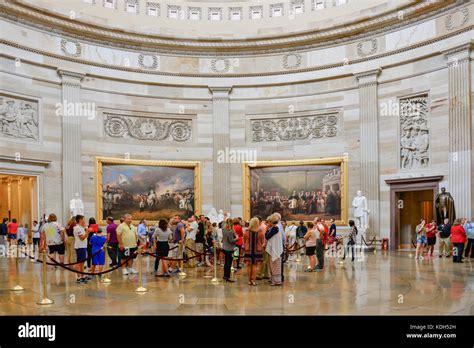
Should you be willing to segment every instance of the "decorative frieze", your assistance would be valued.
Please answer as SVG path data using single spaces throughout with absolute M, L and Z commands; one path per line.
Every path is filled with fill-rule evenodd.
M 192 136 L 192 120 L 188 119 L 162 118 L 134 116 L 122 115 L 105 113 L 103 118 L 104 134 L 106 137 L 117 138 L 131 138 L 139 140 L 164 141 L 165 140 L 181 142 L 187 142 L 191 140 Z
M 468 6 L 463 8 L 459 9 L 450 14 L 445 17 L 445 27 L 447 31 L 452 31 L 458 29 L 462 27 L 469 22 L 470 18 L 470 14 Z
M 228 59 L 214 59 L 212 60 L 211 61 L 211 70 L 216 73 L 225 73 L 229 71 L 230 67 L 230 60 Z
M 359 42 L 357 45 L 357 52 L 358 56 L 363 57 L 365 57 L 377 53 L 378 47 L 377 39 L 374 38 L 369 40 Z
M 17 139 L 35 141 L 39 141 L 39 111 L 38 102 L 11 96 L 0 94 L 0 136 Z
M 326 137 L 333 137 L 337 135 L 338 131 L 338 113 L 330 113 L 332 114 L 313 116 L 297 116 L 291 117 L 251 120 L 252 142 L 265 142 L 286 141 L 310 139 L 318 139 Z
M 400 131 L 400 169 L 418 169 L 428 167 L 430 163 L 429 149 L 430 145 L 428 113 L 428 94 L 399 99 Z

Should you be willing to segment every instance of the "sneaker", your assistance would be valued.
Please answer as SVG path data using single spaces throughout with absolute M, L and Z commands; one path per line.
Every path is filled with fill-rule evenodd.
M 309 268 L 307 268 L 307 270 L 306 268 L 304 272 L 313 272 L 313 269 Z
M 128 268 L 123 268 L 122 271 L 123 276 L 124 275 L 128 275 L 129 273 Z
M 82 282 L 82 278 L 77 278 L 76 281 L 76 283 L 81 283 Z
M 178 268 L 171 273 L 173 274 L 177 274 L 181 272 L 182 271 Z
M 79 282 L 81 284 L 87 284 L 87 279 L 85 278 L 81 278 Z
M 129 273 L 134 274 L 138 274 L 139 272 L 132 268 L 130 268 L 129 271 Z

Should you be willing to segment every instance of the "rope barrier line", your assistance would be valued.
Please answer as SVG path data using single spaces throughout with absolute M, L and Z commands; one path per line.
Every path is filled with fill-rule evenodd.
M 88 260 L 86 259 L 85 261 L 81 261 L 73 263 L 63 264 L 60 265 L 67 266 L 71 266 L 86 262 Z M 36 262 L 43 263 L 43 261 L 35 258 L 30 255 L 26 253 L 22 252 L 25 256 L 27 256 L 31 259 L 35 260 Z M 91 258 L 97 255 L 102 251 L 103 251 L 104 247 L 103 247 L 100 249 L 95 253 L 90 256 Z M 52 263 L 46 262 L 47 265 L 52 265 L 54 266 L 56 264 Z M 49 256 L 49 253 L 48 256 L 51 259 Z
M 50 260 L 56 265 L 60 266 L 60 267 L 70 271 L 78 274 L 89 275 L 99 275 L 108 273 L 113 271 L 121 267 L 127 263 L 133 256 L 133 254 L 124 259 L 119 265 L 118 265 L 108 270 L 95 273 L 85 272 L 78 271 L 73 269 L 69 268 L 53 259 L 48 255 L 47 255 Z M 135 254 L 138 252 L 136 251 L 133 253 Z
M 361 235 L 361 240 L 363 241 L 366 246 L 370 246 L 374 244 L 375 242 L 376 241 L 382 241 L 380 240 L 376 240 L 376 238 L 376 237 L 373 238 L 370 244 L 366 244 L 368 243 L 366 242 L 364 237 L 362 236 Z

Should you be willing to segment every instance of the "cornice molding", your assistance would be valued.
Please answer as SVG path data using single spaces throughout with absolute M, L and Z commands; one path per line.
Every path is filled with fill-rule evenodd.
M 218 55 L 230 52 L 244 54 L 250 52 L 275 52 L 281 50 L 308 48 L 320 45 L 326 45 L 352 40 L 358 36 L 366 36 L 404 26 L 413 22 L 455 7 L 464 5 L 465 1 L 448 0 L 440 1 L 418 1 L 414 4 L 374 17 L 354 22 L 349 22 L 332 28 L 270 37 L 261 37 L 249 39 L 227 40 L 208 39 L 204 40 L 183 39 L 152 35 L 129 33 L 114 29 L 83 22 L 52 14 L 12 0 L 5 0 L 0 3 L 0 15 L 28 26 L 37 26 L 61 36 L 67 36 L 84 41 L 95 41 L 110 46 L 118 46 L 157 52 L 175 52 L 197 54 L 197 53 Z M 399 10 L 404 12 L 403 20 L 399 20 Z

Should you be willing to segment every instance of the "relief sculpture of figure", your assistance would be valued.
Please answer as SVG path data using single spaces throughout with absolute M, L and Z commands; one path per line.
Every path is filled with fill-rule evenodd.
M 436 196 L 435 203 L 436 213 L 438 226 L 442 224 L 445 218 L 449 218 L 449 223 L 453 223 L 456 217 L 455 210 L 454 200 L 452 196 L 449 192 L 446 192 L 446 188 L 442 187 L 440 193 Z

